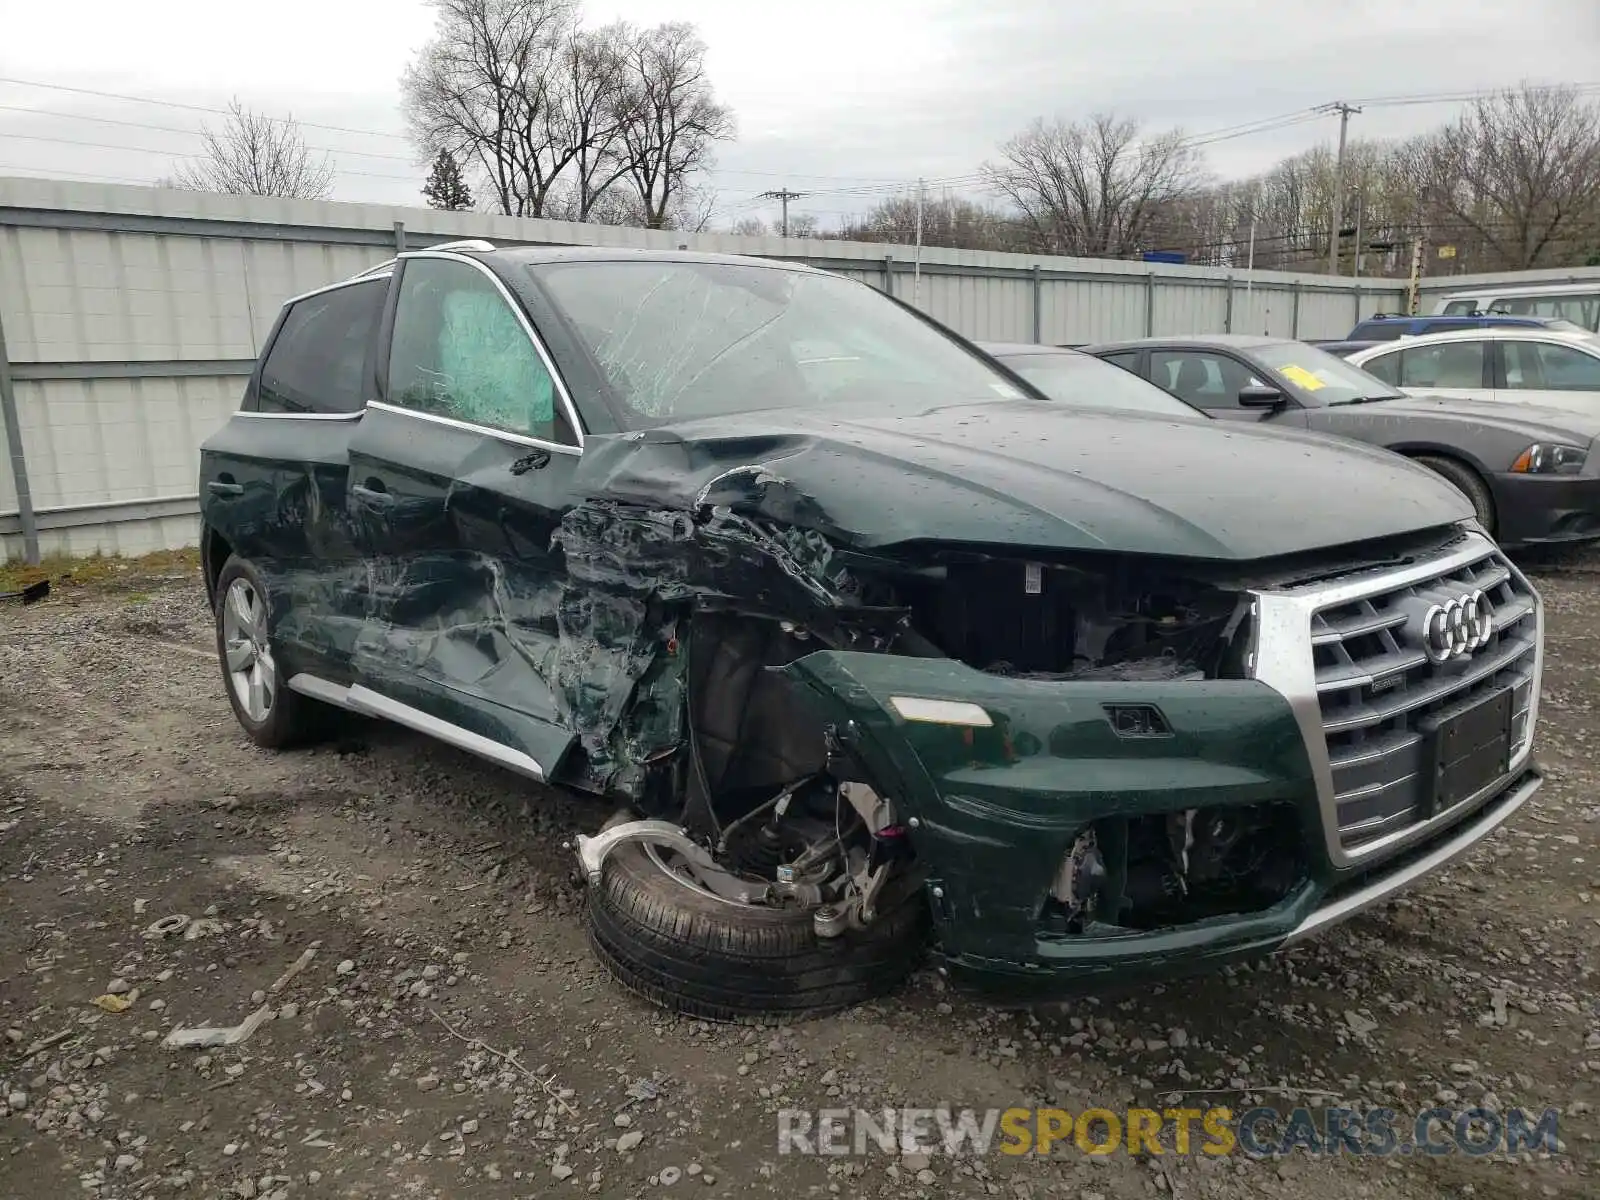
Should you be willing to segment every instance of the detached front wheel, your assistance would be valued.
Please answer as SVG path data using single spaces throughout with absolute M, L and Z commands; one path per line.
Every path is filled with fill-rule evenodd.
M 599 882 L 588 887 L 585 920 L 589 943 L 608 972 L 623 986 L 650 1002 L 691 1016 L 718 1021 L 751 1021 L 834 1012 L 885 994 L 902 983 L 921 961 L 928 942 L 929 913 L 914 872 L 889 880 L 876 902 L 873 918 L 861 928 L 849 927 L 821 937 L 815 907 L 779 907 L 718 896 L 672 866 L 672 853 L 647 842 L 623 842 L 605 856 Z M 618 815 L 606 828 L 628 818 Z

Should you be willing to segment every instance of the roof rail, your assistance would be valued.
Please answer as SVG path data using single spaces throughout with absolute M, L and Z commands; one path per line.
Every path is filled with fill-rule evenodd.
M 462 239 L 425 246 L 418 249 L 437 250 L 468 250 L 484 252 L 491 252 L 497 249 L 494 244 L 484 239 Z

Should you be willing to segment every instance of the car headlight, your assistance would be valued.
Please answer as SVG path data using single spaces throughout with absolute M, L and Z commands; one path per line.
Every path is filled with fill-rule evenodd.
M 1544 474 L 1575 474 L 1582 470 L 1587 454 L 1586 448 L 1567 444 L 1549 443 L 1535 443 L 1522 452 L 1513 463 L 1510 469 L 1515 473 Z

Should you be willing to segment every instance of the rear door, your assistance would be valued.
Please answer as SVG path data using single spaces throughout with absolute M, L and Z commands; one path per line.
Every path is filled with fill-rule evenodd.
M 348 675 L 351 628 L 360 622 L 361 598 L 354 586 L 362 572 L 358 543 L 346 520 L 348 448 L 370 392 L 379 321 L 391 275 L 386 271 L 299 296 L 285 305 L 250 382 L 240 412 L 203 446 L 200 488 L 204 523 L 260 571 L 268 590 L 272 631 L 286 679 L 301 671 L 340 680 Z
M 1505 338 L 1497 341 L 1498 358 L 1495 364 L 1497 398 L 1514 402 L 1596 412 L 1600 412 L 1600 357 L 1568 345 L 1531 339 Z
M 551 539 L 575 499 L 572 482 L 581 450 L 569 400 L 525 313 L 486 265 L 465 256 L 423 251 L 401 259 L 379 379 L 379 393 L 351 444 L 350 518 L 368 550 L 377 605 L 355 655 L 358 681 L 365 691 L 361 704 L 408 725 L 440 720 L 455 728 L 443 736 L 460 743 L 459 730 L 512 749 L 549 776 L 573 740 L 555 682 L 565 572 Z M 531 774 L 527 761 L 507 762 Z

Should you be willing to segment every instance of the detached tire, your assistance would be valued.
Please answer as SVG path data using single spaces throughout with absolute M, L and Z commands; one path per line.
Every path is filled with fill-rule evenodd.
M 1493 499 L 1486 483 L 1472 468 L 1454 459 L 1432 456 L 1418 456 L 1414 461 L 1432 470 L 1444 478 L 1465 495 L 1474 508 L 1476 517 L 1491 536 L 1495 535 L 1495 515 Z
M 701 895 L 660 868 L 637 842 L 618 846 L 606 859 L 600 885 L 588 888 L 584 917 L 589 943 L 608 973 L 626 989 L 655 1004 L 690 1016 L 717 1021 L 754 1022 L 834 1012 L 882 995 L 899 985 L 921 961 L 928 942 L 929 914 L 915 870 L 885 887 L 877 919 L 864 930 L 849 930 L 836 938 L 820 938 L 813 932 L 811 913 L 739 905 Z

